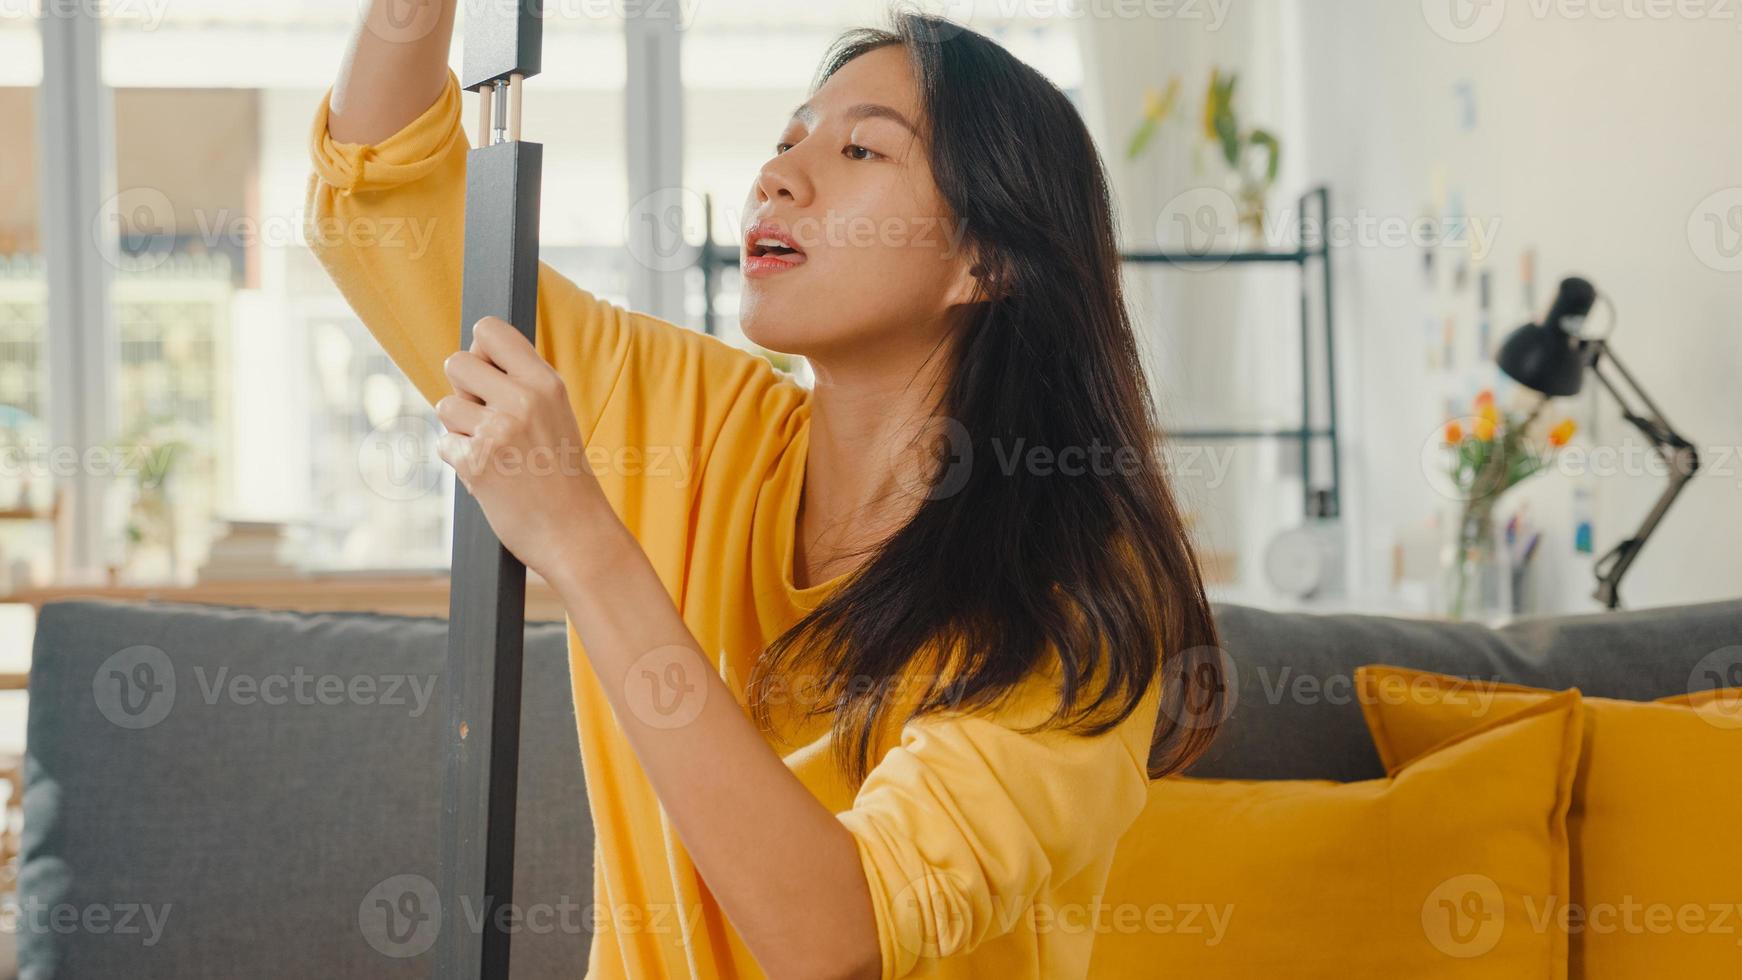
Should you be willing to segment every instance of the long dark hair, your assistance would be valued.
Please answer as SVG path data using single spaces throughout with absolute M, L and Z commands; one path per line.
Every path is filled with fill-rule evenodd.
M 854 58 L 891 44 L 905 47 L 921 92 L 933 176 L 989 286 L 960 337 L 930 434 L 938 464 L 917 511 L 825 600 L 766 648 L 750 678 L 750 703 L 757 722 L 769 729 L 769 694 L 788 672 L 815 677 L 813 714 L 832 714 L 835 758 L 857 785 L 868 774 L 880 732 L 899 702 L 912 705 L 906 716 L 990 706 L 1041 667 L 1057 671 L 1059 707 L 1044 724 L 1087 735 L 1108 732 L 1136 709 L 1154 682 L 1165 686 L 1147 766 L 1153 779 L 1186 768 L 1211 743 L 1224 702 L 1218 637 L 1195 556 L 1161 463 L 1161 435 L 1122 291 L 1119 258 L 1104 168 L 1079 114 L 1056 86 L 991 40 L 952 22 L 900 11 L 891 30 L 857 28 L 838 37 L 818 70 L 813 91 Z M 1077 449 L 1077 474 L 1000 463 L 1032 447 Z

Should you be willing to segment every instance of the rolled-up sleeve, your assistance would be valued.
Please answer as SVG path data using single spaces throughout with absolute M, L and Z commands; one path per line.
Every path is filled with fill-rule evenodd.
M 327 131 L 331 92 L 328 88 L 317 107 L 311 135 L 310 157 L 314 173 L 340 196 L 386 190 L 418 180 L 444 167 L 451 167 L 456 153 L 463 156 L 466 138 L 460 123 L 460 93 L 457 81 L 450 69 L 447 83 L 435 102 L 401 130 L 373 144 L 345 143 L 333 139 Z
M 874 909 L 885 978 L 905 977 L 925 958 L 957 955 L 1020 926 L 1038 896 L 1109 855 L 1145 805 L 1148 779 L 1142 758 L 1133 751 L 1133 732 L 1153 725 L 1154 713 L 1148 710 L 1104 735 L 1088 737 L 1057 730 L 1025 733 L 1007 721 L 982 715 L 927 716 L 907 723 L 898 742 L 871 771 L 850 809 L 836 816 L 855 837 Z
M 736 447 L 777 447 L 790 435 L 780 427 L 806 393 L 763 358 L 713 337 L 602 299 L 541 261 L 538 265 L 535 348 L 563 379 L 591 465 L 618 512 L 638 535 L 659 533 L 681 540 L 691 522 L 709 456 L 722 440 Z M 329 132 L 332 89 L 322 95 L 312 121 L 304 230 L 311 252 L 384 351 L 431 405 L 453 390 L 442 365 L 460 347 L 468 145 L 461 123 L 461 93 L 457 76 L 449 69 L 443 93 L 424 112 L 395 133 L 369 144 L 339 142 Z M 735 456 L 732 466 L 759 465 Z M 719 470 L 739 479 L 728 465 Z
M 431 404 L 452 390 L 441 365 L 460 343 L 468 143 L 461 125 L 461 90 L 452 69 L 437 101 L 400 130 L 372 144 L 339 142 L 329 132 L 331 88 L 320 99 L 309 136 L 310 172 L 305 209 L 305 234 L 311 251 L 385 352 Z M 643 326 L 634 315 L 595 296 L 539 262 L 535 346 L 566 381 L 584 437 L 589 435 L 631 364 L 632 341 L 637 329 L 679 331 L 665 324 Z M 678 392 L 664 388 L 659 406 L 682 402 Z

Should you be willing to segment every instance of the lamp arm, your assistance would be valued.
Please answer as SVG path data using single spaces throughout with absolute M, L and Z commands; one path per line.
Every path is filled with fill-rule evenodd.
M 1592 370 L 1620 405 L 1627 420 L 1643 431 L 1658 445 L 1670 445 L 1679 448 L 1693 448 L 1675 433 L 1658 408 L 1615 354 L 1605 339 L 1581 341 L 1588 370 Z M 1601 369 L 1605 363 L 1613 367 L 1650 414 L 1642 417 L 1635 413 L 1627 398 Z
M 1581 342 L 1588 366 L 1619 405 L 1624 418 L 1650 440 L 1654 450 L 1670 467 L 1670 482 L 1634 535 L 1622 541 L 1595 563 L 1599 587 L 1592 595 L 1609 609 L 1619 608 L 1618 584 L 1674 500 L 1700 467 L 1697 449 L 1670 426 L 1656 406 L 1603 339 Z M 1629 399 L 1603 369 L 1611 365 L 1650 414 L 1643 416 L 1635 411 Z

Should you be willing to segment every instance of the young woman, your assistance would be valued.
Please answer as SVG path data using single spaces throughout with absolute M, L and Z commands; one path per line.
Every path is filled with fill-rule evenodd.
M 471 349 L 456 352 L 466 151 L 457 81 L 447 69 L 451 0 L 426 32 L 369 28 L 387 14 L 373 6 L 314 122 L 307 230 L 316 254 L 382 345 L 434 406 L 445 429 L 439 452 L 478 498 L 504 544 L 559 592 L 569 614 L 573 690 L 597 847 L 592 977 L 921 976 L 1080 977 L 1089 973 L 1096 910 L 1117 844 L 1144 805 L 1150 779 L 1183 768 L 1210 740 L 1219 696 L 1216 658 L 1186 661 L 1217 642 L 1197 566 L 1159 462 L 1159 434 L 1123 301 L 1106 182 L 1088 132 L 1062 92 L 986 38 L 943 21 L 903 14 L 892 31 L 852 31 L 829 52 L 808 100 L 787 120 L 770 120 L 770 153 L 745 199 L 743 329 L 758 345 L 807 357 L 818 377 L 812 391 L 719 340 L 608 304 L 541 265 L 535 345 L 500 320 L 479 321 Z M 383 236 L 387 223 L 423 222 L 427 236 Z M 1138 965 L 1095 963 L 1097 974 Z

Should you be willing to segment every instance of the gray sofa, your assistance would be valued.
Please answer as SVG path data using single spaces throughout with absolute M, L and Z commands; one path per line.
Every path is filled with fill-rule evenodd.
M 445 622 L 361 614 L 297 614 L 197 606 L 66 602 L 45 606 L 39 618 L 32 671 L 18 931 L 20 976 L 27 978 L 390 978 L 428 975 L 433 916 Z M 1232 605 L 1216 609 L 1236 674 L 1235 701 L 1224 733 L 1193 775 L 1245 778 L 1370 778 L 1382 775 L 1349 683 L 1353 668 L 1374 661 L 1547 687 L 1578 686 L 1591 695 L 1647 699 L 1712 687 L 1713 664 L 1742 654 L 1742 601 L 1523 622 L 1499 629 L 1377 617 L 1276 614 Z M 579 977 L 590 936 L 592 839 L 570 700 L 563 625 L 528 626 L 516 903 L 525 915 L 512 954 L 514 977 Z

